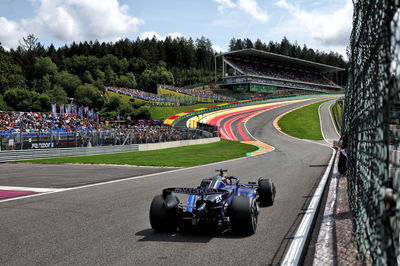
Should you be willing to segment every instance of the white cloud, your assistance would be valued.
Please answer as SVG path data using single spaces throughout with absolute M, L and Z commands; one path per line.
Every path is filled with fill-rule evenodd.
M 224 51 L 220 46 L 216 45 L 212 45 L 212 49 L 216 52 L 219 53 L 223 53 Z
M 26 35 L 26 32 L 21 28 L 19 24 L 13 21 L 9 21 L 4 17 L 0 17 L 0 41 L 5 49 L 8 49 L 13 48 L 18 46 L 18 40 L 23 38 L 22 37 Z
M 268 16 L 265 11 L 264 11 L 259 7 L 257 2 L 253 0 L 238 0 L 238 2 L 237 4 L 239 8 L 240 9 L 244 11 L 250 15 L 255 19 L 261 22 L 267 22 L 268 20 Z
M 67 42 L 97 39 L 103 41 L 112 41 L 132 34 L 137 32 L 139 26 L 144 23 L 141 19 L 128 15 L 128 7 L 125 5 L 120 5 L 118 0 L 104 0 L 100 2 L 89 0 L 36 0 L 31 2 L 36 8 L 34 18 L 25 19 L 18 22 L 14 21 L 8 21 L 3 18 L 0 22 L 0 28 L 4 29 L 6 25 L 10 33 L 0 33 L 0 41 L 4 43 L 11 43 L 14 48 L 17 44 L 19 39 L 27 33 L 31 33 L 43 37 L 53 37 L 61 41 Z
M 344 0 L 342 8 L 330 13 L 326 13 L 316 10 L 309 11 L 302 9 L 297 5 L 292 4 L 285 0 L 280 0 L 275 3 L 279 7 L 287 10 L 290 14 L 291 18 L 287 21 L 278 29 L 282 32 L 289 33 L 300 36 L 301 35 L 310 36 L 325 47 L 329 48 L 336 47 L 342 50 L 349 42 L 352 26 L 353 5 L 351 0 Z
M 237 0 L 236 3 L 231 0 L 212 0 L 218 4 L 218 11 L 222 14 L 223 14 L 225 9 L 236 9 L 249 15 L 254 19 L 263 23 L 267 22 L 269 18 L 266 12 L 260 8 L 256 0 Z
M 219 12 L 222 13 L 224 12 L 224 9 L 229 8 L 234 8 L 236 7 L 236 3 L 235 5 L 231 0 L 212 0 L 215 2 L 219 4 L 218 9 Z
M 144 32 L 140 35 L 140 39 L 144 40 L 145 39 L 151 39 L 154 37 L 156 37 L 157 40 L 165 40 L 165 38 L 169 36 L 170 37 L 173 39 L 180 38 L 180 37 L 184 37 L 184 35 L 180 33 L 176 32 L 172 33 L 169 33 L 165 36 L 163 36 L 158 33 L 154 31 L 146 31 L 148 32 Z

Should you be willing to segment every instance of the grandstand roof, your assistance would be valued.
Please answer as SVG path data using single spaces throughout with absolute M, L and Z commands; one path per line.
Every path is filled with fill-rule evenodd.
M 252 49 L 248 49 L 238 50 L 219 54 L 216 56 L 234 56 L 234 55 L 246 57 L 246 56 L 251 57 L 256 57 L 273 60 L 300 66 L 304 66 L 312 68 L 317 71 L 325 73 L 329 72 L 333 72 L 344 71 L 345 69 L 337 67 L 319 63 L 314 62 L 296 58 L 278 54 L 268 52 L 251 48 Z

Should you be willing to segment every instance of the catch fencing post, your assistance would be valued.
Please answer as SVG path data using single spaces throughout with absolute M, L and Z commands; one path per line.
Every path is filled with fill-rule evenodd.
M 20 126 L 20 148 L 22 151 L 23 147 L 23 137 L 22 126 Z

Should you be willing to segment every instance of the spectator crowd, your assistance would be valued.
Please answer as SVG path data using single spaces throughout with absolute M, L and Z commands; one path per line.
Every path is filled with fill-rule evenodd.
M 104 123 L 91 121 L 86 118 L 80 118 L 73 114 L 59 114 L 32 112 L 0 112 L 0 150 L 5 149 L 14 149 L 13 145 L 7 147 L 8 139 L 15 139 L 19 142 L 21 134 L 23 136 L 24 147 L 31 147 L 25 143 L 29 138 L 34 137 L 35 143 L 54 141 L 56 147 L 73 147 L 76 145 L 80 146 L 99 145 L 118 145 L 140 143 L 151 143 L 211 137 L 204 132 L 197 130 L 182 128 L 176 128 L 161 124 L 159 120 L 140 120 L 135 123 L 128 124 L 115 121 Z
M 212 99 L 228 101 L 235 100 L 234 98 L 228 97 L 223 95 L 217 94 L 210 90 L 194 89 L 186 89 L 168 85 L 159 85 L 159 87 L 172 91 L 186 95 L 194 97 L 206 98 L 210 98 Z
M 18 133 L 22 132 L 27 133 L 47 133 L 51 131 L 68 132 L 79 130 L 91 130 L 95 129 L 95 122 L 86 118 L 82 118 L 75 114 L 58 114 L 34 112 L 0 112 L 0 134 Z

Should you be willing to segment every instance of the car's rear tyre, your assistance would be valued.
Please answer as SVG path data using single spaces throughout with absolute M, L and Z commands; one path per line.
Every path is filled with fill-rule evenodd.
M 153 198 L 151 203 L 150 210 L 150 223 L 154 231 L 162 233 L 171 233 L 177 231 L 177 208 L 167 209 L 164 199 L 162 195 L 158 195 Z
M 275 187 L 273 183 L 270 179 L 259 179 L 258 182 L 258 187 L 259 201 L 261 206 L 265 207 L 272 206 L 274 202 L 276 191 Z
M 257 227 L 258 215 L 258 206 L 256 200 L 252 197 L 240 196 L 236 196 L 232 201 L 230 208 L 230 218 L 231 228 L 234 233 L 240 235 L 251 235 L 255 233 Z

